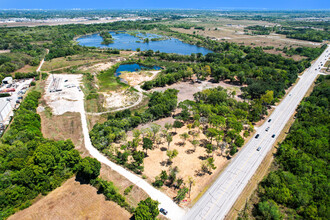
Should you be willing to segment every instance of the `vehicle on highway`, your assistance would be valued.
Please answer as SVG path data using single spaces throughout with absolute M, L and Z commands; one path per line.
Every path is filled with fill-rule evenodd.
M 260 151 L 261 150 L 261 146 L 260 145 L 257 149 L 257 151 Z
M 270 127 L 268 127 L 264 130 L 266 131 L 269 131 Z
M 274 138 L 275 136 L 275 134 L 274 134 L 270 137 Z
M 268 122 L 271 122 L 272 119 L 269 119 Z
M 259 134 L 258 134 L 255 136 L 256 140 L 259 136 Z
M 168 211 L 167 212 L 164 208 L 160 208 L 160 212 L 165 215 L 167 215 Z

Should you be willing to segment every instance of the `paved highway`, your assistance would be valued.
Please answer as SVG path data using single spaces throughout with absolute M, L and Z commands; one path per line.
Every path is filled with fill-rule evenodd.
M 253 175 L 265 157 L 272 147 L 277 137 L 280 133 L 291 116 L 294 114 L 295 110 L 314 81 L 319 73 L 319 71 L 329 57 L 330 47 L 329 44 L 327 48 L 309 69 L 308 68 L 300 78 L 298 82 L 290 92 L 275 109 L 274 111 L 264 124 L 258 128 L 256 134 L 260 134 L 258 138 L 252 138 L 233 160 L 214 183 L 194 206 L 187 213 L 184 217 L 184 219 L 198 219 L 217 220 L 224 219 L 227 214 Z

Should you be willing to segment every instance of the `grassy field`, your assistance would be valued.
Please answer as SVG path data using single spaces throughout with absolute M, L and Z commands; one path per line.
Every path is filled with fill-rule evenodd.
M 265 51 L 270 53 L 286 55 L 280 51 L 276 51 L 275 48 L 292 47 L 294 48 L 302 46 L 315 47 L 319 47 L 319 43 L 293 39 L 288 39 L 283 35 L 271 33 L 270 35 L 246 35 L 243 29 L 247 26 L 256 25 L 260 25 L 273 26 L 277 24 L 264 21 L 242 20 L 233 20 L 225 18 L 187 18 L 174 21 L 167 21 L 162 23 L 171 25 L 180 24 L 185 24 L 192 25 L 200 27 L 204 27 L 204 30 L 192 28 L 188 29 L 180 28 L 172 28 L 172 30 L 177 31 L 183 33 L 192 34 L 196 34 L 213 39 L 218 41 L 225 42 L 232 42 L 249 46 L 274 47 L 274 49 Z M 295 55 L 295 56 L 290 57 L 296 60 L 303 58 L 303 57 Z
M 45 62 L 42 68 L 43 71 L 52 71 L 73 66 L 85 65 L 92 64 L 92 63 L 105 61 L 112 57 L 114 55 L 109 54 L 92 52 L 86 52 L 88 53 L 81 54 L 65 57 L 61 57 L 50 60 Z
M 129 87 L 129 86 L 121 82 L 120 82 L 119 78 L 114 76 L 114 73 L 115 71 L 119 65 L 120 64 L 116 64 L 109 69 L 105 71 L 103 71 L 97 76 L 99 88 L 100 93 L 101 92 L 105 92 L 110 90 L 113 91 Z

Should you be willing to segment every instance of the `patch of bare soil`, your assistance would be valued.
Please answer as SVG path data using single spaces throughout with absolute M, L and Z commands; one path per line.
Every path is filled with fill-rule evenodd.
M 235 99 L 239 101 L 243 100 L 238 96 L 242 94 L 241 93 L 240 86 L 238 86 L 230 84 L 224 83 L 226 82 L 213 83 L 209 81 L 203 81 L 200 83 L 195 83 L 189 80 L 190 81 L 176 83 L 165 87 L 157 88 L 150 90 L 153 91 L 165 91 L 166 89 L 170 89 L 170 88 L 179 90 L 178 97 L 178 102 L 180 102 L 186 100 L 194 100 L 193 94 L 194 96 L 194 94 L 203 90 L 217 87 L 221 86 L 222 87 L 229 90 L 230 91 L 234 91 L 236 92 Z
M 148 150 L 148 155 L 144 160 L 144 170 L 143 174 L 147 177 L 148 182 L 154 182 L 156 176 L 160 175 L 161 171 L 164 170 L 169 173 L 170 167 L 178 167 L 179 171 L 176 178 L 183 178 L 185 184 L 188 186 L 188 177 L 193 177 L 195 184 L 192 188 L 190 198 L 186 198 L 186 201 L 179 204 L 187 208 L 193 200 L 199 196 L 200 193 L 204 191 L 223 169 L 229 161 L 225 156 L 222 156 L 220 150 L 215 151 L 213 155 L 214 157 L 214 165 L 216 166 L 216 170 L 214 170 L 210 173 L 206 173 L 201 170 L 201 164 L 207 160 L 208 156 L 213 156 L 207 154 L 204 145 L 208 142 L 206 136 L 197 128 L 195 128 L 190 130 L 185 126 L 176 130 L 174 129 L 170 130 L 174 135 L 173 140 L 168 147 L 168 142 L 166 142 L 165 138 L 161 138 L 159 142 L 155 145 L 153 150 Z M 180 134 L 186 133 L 190 133 L 195 131 L 198 135 L 195 140 L 199 140 L 199 144 L 195 148 L 192 144 L 193 137 L 190 134 L 188 140 L 183 140 Z M 172 198 L 174 198 L 177 194 L 177 188 L 164 186 L 160 189 Z M 170 163 L 166 154 L 167 148 L 171 150 L 177 149 L 179 155 L 173 159 Z M 164 125 L 166 123 L 172 123 L 173 118 L 170 117 L 155 121 L 156 124 Z M 127 140 L 132 140 L 132 133 L 129 131 Z M 143 151 L 141 144 L 137 149 Z M 212 144 L 216 144 L 214 140 Z M 148 124 L 143 126 L 144 127 L 148 126 Z
M 147 71 L 129 72 L 123 72 L 120 76 L 120 78 L 122 78 L 126 80 L 127 81 L 129 85 L 134 86 L 141 84 L 143 82 L 152 80 L 160 71 L 158 70 L 156 71 Z
M 107 201 L 103 194 L 98 194 L 96 188 L 90 185 L 85 184 L 81 184 L 73 177 L 65 182 L 61 187 L 59 187 L 38 201 L 28 208 L 21 211 L 15 214 L 8 219 L 13 220 L 36 220 L 43 219 L 47 220 L 62 219 L 111 219 L 115 220 L 120 219 L 128 219 L 132 216 L 129 212 L 122 208 L 112 201 Z
M 113 57 L 115 58 L 111 58 L 109 62 L 104 62 L 95 64 L 91 66 L 83 66 L 79 68 L 80 70 L 87 71 L 87 70 L 96 73 L 106 70 L 110 68 L 115 64 L 122 61 L 126 60 L 125 58 L 119 57 Z
M 104 95 L 105 101 L 103 107 L 107 109 L 116 109 L 122 107 L 133 105 L 135 103 L 136 103 L 139 98 L 139 96 L 136 92 L 129 89 L 125 89 L 125 90 L 116 91 L 112 91 L 108 93 L 101 93 Z

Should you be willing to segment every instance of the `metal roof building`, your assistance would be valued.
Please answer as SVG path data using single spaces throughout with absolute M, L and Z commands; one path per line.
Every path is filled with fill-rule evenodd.
M 13 113 L 11 105 L 9 101 L 4 100 L 0 100 L 0 123 L 2 123 L 6 122 Z

